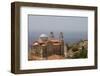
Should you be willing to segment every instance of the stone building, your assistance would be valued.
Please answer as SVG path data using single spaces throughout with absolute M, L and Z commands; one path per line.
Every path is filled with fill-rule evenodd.
M 41 59 L 45 59 L 50 56 L 53 55 L 59 55 L 64 57 L 65 56 L 64 49 L 64 43 L 63 34 L 61 31 L 58 39 L 54 37 L 54 36 L 53 32 L 50 32 L 50 36 L 49 37 L 45 34 L 41 34 L 38 40 L 34 42 L 33 42 L 32 46 L 32 50 L 35 54 L 36 55 L 41 57 Z

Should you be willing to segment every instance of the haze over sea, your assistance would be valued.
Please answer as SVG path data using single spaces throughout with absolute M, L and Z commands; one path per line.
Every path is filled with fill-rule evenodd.
M 51 16 L 35 15 L 29 15 L 28 18 L 29 19 L 28 22 L 29 20 L 28 24 L 29 22 L 28 27 L 28 45 L 31 46 L 32 42 L 39 39 L 39 37 L 41 34 L 45 34 L 49 36 L 51 31 L 52 33 L 53 31 L 55 38 L 59 38 L 59 33 L 62 32 L 63 32 L 64 36 L 64 39 L 65 43 L 74 43 L 81 40 L 87 40 L 88 38 L 88 18 L 86 17 L 80 17 L 64 16 Z

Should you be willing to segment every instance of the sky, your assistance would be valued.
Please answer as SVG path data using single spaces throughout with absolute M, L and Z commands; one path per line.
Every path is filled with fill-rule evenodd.
M 73 16 L 51 16 L 47 15 L 49 16 L 39 15 L 29 15 L 28 18 L 28 34 L 29 44 L 31 44 L 31 42 L 37 40 L 40 35 L 41 34 L 43 33 L 49 35 L 50 32 L 54 32 L 54 34 L 57 38 L 59 34 L 59 32 L 63 32 L 64 33 L 65 41 L 71 42 L 72 41 L 76 41 L 80 39 L 85 39 L 87 38 L 88 26 L 88 18 L 86 17 L 81 17 L 75 16 L 77 17 Z

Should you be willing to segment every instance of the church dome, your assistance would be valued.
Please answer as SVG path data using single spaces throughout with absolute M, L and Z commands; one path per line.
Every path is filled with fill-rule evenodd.
M 40 37 L 40 38 L 45 37 L 49 37 L 45 34 L 41 34 Z
M 47 41 L 48 40 L 48 36 L 46 34 L 42 34 L 41 33 L 40 38 L 42 41 Z

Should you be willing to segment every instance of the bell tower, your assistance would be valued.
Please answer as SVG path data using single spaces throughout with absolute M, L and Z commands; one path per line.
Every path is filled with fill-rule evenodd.
M 63 32 L 60 32 L 60 33 L 59 37 L 60 41 L 64 41 L 63 37 L 64 38 L 63 36 Z
M 59 38 L 61 45 L 61 55 L 65 56 L 64 55 L 64 41 L 63 32 L 60 32 Z
M 50 39 L 54 39 L 54 33 L 52 32 L 50 32 Z

